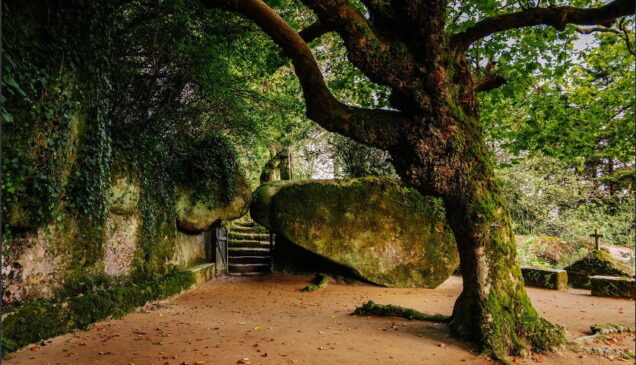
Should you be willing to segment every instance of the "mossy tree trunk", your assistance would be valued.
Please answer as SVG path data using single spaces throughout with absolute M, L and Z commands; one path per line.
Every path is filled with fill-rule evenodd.
M 260 179 L 261 184 L 272 181 L 279 180 L 291 180 L 292 173 L 291 154 L 289 147 L 280 145 L 269 145 L 269 151 L 270 157 L 264 166 L 261 172 Z
M 280 180 L 292 180 L 291 157 L 291 152 L 288 146 L 278 146 L 276 154 L 276 158 L 278 162 L 278 166 L 280 173 Z
M 252 20 L 277 43 L 291 60 L 303 91 L 308 117 L 329 131 L 341 134 L 361 143 L 390 152 L 397 172 L 405 183 L 424 194 L 443 197 L 449 222 L 456 236 L 464 280 L 464 289 L 457 301 L 450 324 L 455 334 L 479 343 L 483 352 L 501 358 L 508 353 L 519 353 L 528 347 L 543 350 L 564 343 L 563 331 L 538 316 L 525 292 L 506 205 L 495 183 L 493 170 L 478 119 L 476 93 L 497 88 L 506 82 L 490 68 L 472 69 L 465 58 L 466 50 L 475 42 L 496 33 L 518 28 L 546 25 L 561 31 L 569 24 L 610 26 L 618 17 L 634 14 L 634 0 L 615 0 L 597 8 L 583 9 L 566 6 L 540 7 L 520 10 L 483 19 L 473 24 L 460 24 L 461 32 L 452 33 L 445 25 L 449 4 L 448 0 L 362 1 L 364 12 L 347 0 L 300 0 L 317 15 L 318 21 L 299 32 L 290 27 L 277 13 L 261 0 L 201 0 L 205 5 L 235 11 Z M 391 89 L 391 110 L 361 108 L 341 103 L 330 93 L 308 43 L 328 32 L 337 32 L 347 50 L 347 59 L 373 82 Z
M 406 148 L 416 152 L 409 154 L 392 152 L 397 172 L 406 183 L 417 188 L 422 194 L 440 196 L 444 201 L 448 223 L 453 231 L 458 248 L 464 289 L 456 302 L 449 325 L 453 334 L 461 338 L 477 343 L 483 353 L 503 360 L 507 354 L 523 355 L 530 351 L 548 351 L 565 344 L 564 330 L 545 320 L 537 313 L 525 291 L 524 282 L 516 253 L 516 248 L 507 205 L 496 182 L 489 152 L 483 140 L 481 127 L 477 118 L 474 100 L 464 94 L 462 113 L 442 113 L 428 117 L 435 132 L 426 131 L 413 141 L 427 140 L 427 144 L 401 145 L 399 151 Z M 443 110 L 457 110 L 452 103 Z
M 526 354 L 528 350 L 541 351 L 549 351 L 565 343 L 564 333 L 561 328 L 550 323 L 538 315 L 526 293 L 520 267 L 517 260 L 516 247 L 506 204 L 491 173 L 479 179 L 472 180 L 467 184 L 465 193 L 460 197 L 444 197 L 448 222 L 454 232 L 459 251 L 461 270 L 463 281 L 463 290 L 455 304 L 450 325 L 451 330 L 456 336 L 476 342 L 485 353 L 501 359 L 509 353 L 520 355 Z

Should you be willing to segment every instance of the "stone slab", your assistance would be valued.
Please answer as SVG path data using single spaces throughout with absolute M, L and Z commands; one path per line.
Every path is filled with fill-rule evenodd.
M 634 278 L 626 277 L 602 276 L 598 275 L 590 277 L 592 295 L 595 296 L 612 297 L 636 299 L 636 281 Z
M 568 274 L 565 270 L 530 267 L 522 267 L 522 272 L 526 286 L 530 286 L 558 290 L 566 290 L 568 282 Z

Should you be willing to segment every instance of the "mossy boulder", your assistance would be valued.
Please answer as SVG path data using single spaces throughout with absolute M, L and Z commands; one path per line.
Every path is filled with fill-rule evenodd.
M 233 193 L 231 199 L 223 198 L 222 193 L 223 190 L 221 186 L 213 186 L 206 191 L 196 190 L 190 187 L 176 186 L 177 197 L 176 201 L 177 223 L 178 227 L 182 230 L 189 233 L 198 233 L 206 231 L 216 222 L 220 220 L 230 220 L 239 218 L 247 213 L 250 200 L 250 190 L 242 172 L 237 171 L 233 183 L 234 185 L 231 190 Z
M 373 283 L 391 287 L 423 287 L 434 288 L 446 280 L 457 266 L 459 259 L 453 235 L 445 220 L 441 200 L 423 196 L 414 190 L 404 187 L 399 181 L 381 178 L 366 178 L 345 180 L 309 180 L 288 182 L 278 181 L 263 185 L 255 191 L 250 209 L 251 215 L 254 220 L 292 243 L 341 265 L 351 268 L 356 275 Z
M 613 258 L 610 253 L 604 250 L 595 250 L 590 252 L 581 259 L 564 268 L 568 273 L 568 277 L 571 285 L 580 288 L 590 288 L 590 281 L 589 277 L 597 275 L 606 276 L 626 277 L 634 275 L 632 271 L 624 265 Z

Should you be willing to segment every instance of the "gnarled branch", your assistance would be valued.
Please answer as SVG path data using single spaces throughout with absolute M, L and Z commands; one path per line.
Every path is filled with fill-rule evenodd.
M 255 22 L 283 51 L 292 61 L 293 66 L 302 88 L 307 110 L 307 116 L 329 131 L 336 132 L 351 138 L 361 143 L 383 149 L 387 149 L 400 142 L 397 134 L 400 129 L 395 123 L 407 119 L 400 112 L 359 108 L 340 103 L 330 92 L 313 55 L 303 38 L 280 17 L 277 13 L 261 0 L 201 0 L 204 5 L 210 8 L 218 8 L 236 12 Z
M 324 24 L 319 21 L 316 21 L 298 32 L 302 39 L 307 43 L 309 43 L 314 40 L 333 30 Z
M 502 76 L 498 74 L 494 73 L 489 73 L 477 79 L 475 83 L 475 91 L 478 92 L 488 91 L 502 86 L 506 83 L 506 79 Z
M 566 6 L 541 8 L 535 8 L 513 13 L 494 16 L 480 21 L 466 30 L 452 36 L 451 43 L 456 49 L 462 51 L 476 41 L 495 33 L 518 28 L 541 25 L 548 25 L 562 31 L 567 24 L 586 25 L 600 25 L 608 27 L 619 17 L 634 14 L 635 4 L 633 0 L 615 0 L 605 5 L 597 8 L 578 8 Z
M 350 62 L 362 71 L 369 79 L 375 83 L 396 89 L 405 94 L 414 94 L 410 92 L 422 88 L 422 75 L 426 72 L 421 67 L 417 67 L 418 63 L 405 45 L 400 43 L 396 40 L 384 38 L 379 35 L 378 29 L 374 28 L 360 12 L 349 0 L 300 0 L 317 14 L 320 21 L 331 28 L 340 35 L 344 42 Z M 381 6 L 377 2 L 366 2 L 371 6 Z M 415 103 L 424 104 L 423 100 Z

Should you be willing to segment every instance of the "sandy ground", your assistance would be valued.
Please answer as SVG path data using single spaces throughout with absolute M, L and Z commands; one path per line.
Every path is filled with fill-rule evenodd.
M 440 324 L 385 318 L 356 317 L 348 314 L 357 306 L 370 299 L 380 303 L 402 305 L 430 313 L 450 314 L 455 299 L 461 289 L 461 278 L 452 277 L 437 289 L 390 289 L 364 285 L 329 284 L 325 289 L 315 292 L 299 292 L 312 277 L 306 276 L 273 275 L 257 278 L 218 278 L 168 301 L 152 304 L 124 318 L 96 323 L 89 332 L 80 331 L 51 339 L 43 346 L 30 346 L 13 354 L 6 364 L 175 364 L 424 364 L 493 364 L 484 358 L 476 356 L 474 348 L 469 344 L 450 338 L 446 327 Z M 585 291 L 560 292 L 528 288 L 528 292 L 538 310 L 549 320 L 564 325 L 570 338 L 583 336 L 593 323 L 621 323 L 631 326 L 635 324 L 634 301 L 592 297 Z M 565 351 L 531 359 L 515 359 L 517 363 L 572 364 L 609 364 L 614 362 L 604 358 Z M 633 336 L 628 338 L 624 347 L 634 348 Z

